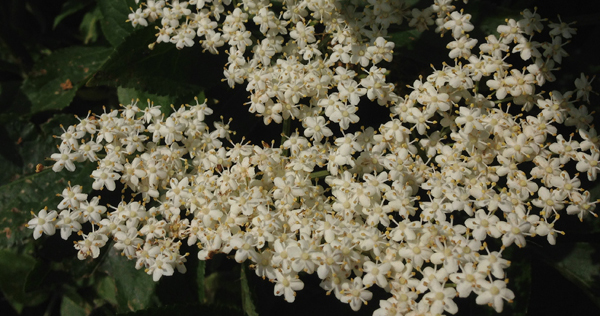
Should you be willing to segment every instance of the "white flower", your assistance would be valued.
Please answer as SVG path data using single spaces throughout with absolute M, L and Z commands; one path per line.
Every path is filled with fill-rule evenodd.
M 392 266 L 389 262 L 377 264 L 371 261 L 368 261 L 363 264 L 363 269 L 367 274 L 363 278 L 363 283 L 367 286 L 377 284 L 379 287 L 384 288 L 388 285 L 387 275 L 390 270 Z
M 69 186 L 63 190 L 62 194 L 63 200 L 58 204 L 57 208 L 60 210 L 67 208 L 67 207 L 73 209 L 77 210 L 80 206 L 80 202 L 87 200 L 87 194 L 81 192 L 83 188 L 79 185 L 71 186 L 69 183 Z
M 138 24 L 142 26 L 148 26 L 148 22 L 146 20 L 147 16 L 148 18 L 148 14 L 147 12 L 142 10 L 142 8 L 138 8 L 135 12 L 132 8 L 132 13 L 128 14 L 128 19 L 132 24 L 135 28 Z
M 162 252 L 157 255 L 155 259 L 147 270 L 147 273 L 152 275 L 155 282 L 159 281 L 162 276 L 169 276 L 173 275 L 174 271 L 174 267 L 173 266 L 174 262 L 173 257 Z
M 572 198 L 573 200 L 573 204 L 567 207 L 567 214 L 572 215 L 577 215 L 581 222 L 583 218 L 589 214 L 591 214 L 597 217 L 597 214 L 593 212 L 599 200 L 593 201 L 592 203 L 589 191 L 587 191 L 582 194 L 578 193 L 573 194 Z
M 357 277 L 351 282 L 346 282 L 342 284 L 342 289 L 341 293 L 344 295 L 340 298 L 342 302 L 349 303 L 353 311 L 358 311 L 362 305 L 367 303 L 371 299 L 373 295 L 363 284 L 361 277 Z
M 464 34 L 473 30 L 474 28 L 473 24 L 470 23 L 471 15 L 469 14 L 462 14 L 462 12 L 455 11 L 450 14 L 450 20 L 444 23 L 444 28 L 451 30 L 454 38 L 458 39 Z
M 321 287 L 356 310 L 372 298 L 371 287 L 378 286 L 391 294 L 374 315 L 453 314 L 458 310 L 453 298 L 477 294 L 477 302 L 501 310 L 503 301 L 515 297 L 502 280 L 510 263 L 501 254 L 510 245 L 524 246 L 528 235 L 546 236 L 551 245 L 561 232 L 555 229 L 562 208 L 581 219 L 594 212 L 597 202 L 581 186 L 580 176 L 566 171 L 572 165 L 593 180 L 598 176 L 599 143 L 591 111 L 576 102 L 588 100 L 592 82 L 583 76 L 575 81 L 576 90 L 563 93 L 554 90 L 547 96 L 539 87 L 555 79 L 554 68 L 566 55 L 561 46 L 574 30 L 564 23 L 551 26 L 551 43 L 537 42 L 544 21 L 536 12 L 524 11 L 521 21 L 509 20 L 497 28 L 500 35 L 486 37 L 477 56 L 470 53 L 478 41 L 465 33 L 474 30 L 469 14 L 455 10 L 451 0 L 435 0 L 428 8 L 410 10 L 400 1 L 370 1 L 365 8 L 337 7 L 329 1 L 286 2 L 282 10 L 254 1 L 243 1 L 236 7 L 230 0 L 148 1 L 128 16 L 134 25 L 160 20 L 155 43 L 172 42 L 179 50 L 194 45 L 197 36 L 203 49 L 216 54 L 222 46 L 227 56 L 222 75 L 230 86 L 245 85 L 250 98 L 248 112 L 261 117 L 264 124 L 286 122 L 283 143 L 278 145 L 279 134 L 254 145 L 233 140 L 235 134 L 224 117 L 210 124 L 204 119 L 213 112 L 206 103 L 181 106 L 167 116 L 149 100 L 143 111 L 135 99 L 119 110 L 105 110 L 63 130 L 52 170 L 75 169 L 74 161 L 99 161 L 92 174 L 94 190 L 116 190 L 117 179 L 127 187 L 122 198 L 108 213 L 97 195 L 89 201 L 79 185 L 63 190 L 57 212 L 44 209 L 27 223 L 36 239 L 59 228 L 63 239 L 78 231 L 84 239 L 75 243 L 79 258 L 98 257 L 109 237 L 115 240 L 115 248 L 156 280 L 186 270 L 180 245 L 198 246 L 198 258 L 205 261 L 220 252 L 234 257 L 237 262 L 249 260 L 257 275 L 275 282 L 274 294 L 291 303 L 304 285 L 297 273 L 318 274 Z M 410 14 L 409 25 L 422 32 L 435 23 L 435 32 L 453 34 L 447 47 L 455 65 L 441 64 L 414 80 L 407 95 L 396 94 L 396 76 L 377 64 L 392 60 L 394 43 L 386 40 L 391 24 L 398 24 Z M 374 103 L 390 109 L 390 117 L 375 125 L 359 116 Z M 490 251 L 485 240 L 502 239 L 500 252 Z M 521 53 L 520 68 L 509 64 L 509 53 Z M 561 125 L 580 130 L 567 140 Z M 350 134 L 345 131 L 359 121 L 369 124 Z M 327 120 L 337 124 L 343 132 L 335 137 Z M 289 133 L 289 123 L 304 129 Z M 256 23 L 260 32 L 252 32 L 249 23 Z
M 478 295 L 476 299 L 476 303 L 480 305 L 488 305 L 495 309 L 495 311 L 499 313 L 503 311 L 504 300 L 511 302 L 515 298 L 514 294 L 510 289 L 506 288 L 506 282 L 502 280 L 496 280 L 492 282 L 483 281 L 481 285 L 483 290 Z
M 307 26 L 302 22 L 297 22 L 295 27 L 290 33 L 290 37 L 296 40 L 297 43 L 300 48 L 306 47 L 307 43 L 313 43 L 316 39 L 314 35 L 314 26 Z
M 355 114 L 358 109 L 358 107 L 348 104 L 340 104 L 338 108 L 337 106 L 334 111 L 328 116 L 332 121 L 338 123 L 341 129 L 345 130 L 348 129 L 351 123 L 357 123 L 360 118 Z M 363 87 L 359 89 L 364 89 Z
M 276 283 L 274 289 L 274 295 L 279 296 L 284 295 L 285 300 L 290 303 L 295 301 L 296 291 L 302 290 L 304 287 L 304 283 L 300 280 L 296 274 L 284 274 L 277 270 L 275 271 L 276 277 Z
M 502 239 L 503 245 L 506 247 L 510 245 L 514 242 L 518 247 L 524 247 L 526 244 L 525 236 L 528 236 L 530 231 L 531 223 L 518 217 L 515 213 L 510 213 L 507 217 L 507 222 L 498 222 L 497 227 L 501 230 L 503 234 Z
M 591 84 L 595 78 L 595 75 L 591 80 L 587 80 L 590 78 L 586 77 L 582 72 L 580 76 L 580 77 L 576 79 L 575 80 L 575 85 L 577 89 L 577 99 L 582 99 L 589 103 L 589 95 L 591 91 L 592 93 L 592 88 Z
M 71 149 L 67 147 L 62 147 L 59 153 L 52 154 L 50 158 L 56 161 L 52 168 L 53 172 L 60 172 L 64 168 L 71 172 L 76 169 L 74 162 L 80 157 L 80 154 L 76 152 L 71 152 Z
M 83 200 L 80 204 L 80 209 L 82 213 L 82 222 L 84 223 L 89 221 L 98 224 L 101 220 L 101 216 L 105 213 L 107 209 L 105 206 L 99 205 L 100 198 L 98 196 L 94 196 L 89 202 Z
M 92 171 L 92 177 L 95 179 L 92 185 L 94 190 L 99 190 L 105 187 L 110 191 L 114 191 L 116 187 L 115 180 L 119 180 L 120 176 L 119 174 L 111 171 L 107 171 L 99 169 Z
M 501 252 L 494 252 L 496 251 L 490 253 L 486 246 L 487 255 L 481 255 L 480 258 L 479 263 L 477 266 L 477 270 L 486 274 L 486 275 L 490 273 L 496 278 L 504 278 L 505 274 L 504 268 L 505 269 L 510 266 L 510 261 L 503 258 Z
M 431 16 L 432 12 L 432 9 L 428 7 L 422 11 L 414 7 L 411 12 L 412 18 L 409 22 L 409 27 L 416 27 L 417 30 L 421 32 L 425 31 L 429 26 L 434 24 L 434 21 Z
M 493 35 L 490 35 L 485 38 L 486 42 L 479 45 L 480 51 L 489 55 L 495 58 L 502 58 L 503 54 L 509 50 L 509 46 L 501 42 Z
M 467 297 L 473 292 L 477 292 L 481 286 L 482 282 L 486 282 L 485 281 L 487 274 L 481 272 L 477 272 L 472 262 L 468 262 L 465 266 L 461 266 L 461 272 L 450 274 L 449 279 L 457 285 L 456 288 L 459 297 Z
M 477 41 L 476 39 L 469 38 L 466 36 L 456 37 L 456 40 L 451 42 L 445 47 L 451 50 L 450 51 L 448 56 L 453 59 L 457 58 L 461 58 L 468 59 L 471 55 L 471 49 L 476 45 Z M 452 12 L 455 13 L 457 12 Z
M 555 190 L 551 191 L 545 187 L 541 187 L 538 191 L 538 199 L 532 200 L 532 204 L 542 209 L 540 214 L 547 218 L 553 215 L 558 214 L 557 210 L 562 210 L 564 207 L 565 198 L 567 197 L 567 193 L 563 191 L 559 190 Z
M 514 41 L 515 43 L 518 42 L 521 37 L 523 37 L 522 33 L 524 32 L 520 25 L 513 19 L 508 19 L 506 25 L 501 25 L 497 27 L 497 32 L 500 33 L 501 41 L 506 44 L 509 44 Z
M 559 35 L 567 39 L 572 37 L 572 35 L 576 34 L 576 29 L 571 27 L 571 25 L 575 23 L 575 22 L 568 23 L 562 22 L 559 15 L 559 23 L 549 23 L 549 28 L 551 29 L 549 33 L 551 36 L 555 36 Z
M 121 250 L 124 255 L 129 259 L 134 258 L 137 248 L 144 243 L 143 240 L 138 237 L 138 230 L 134 227 L 129 227 L 127 231 L 117 231 L 114 235 L 116 241 L 115 246 L 114 244 L 115 249 Z
M 371 55 L 373 64 L 376 64 L 384 60 L 391 63 L 393 57 L 392 52 L 393 54 L 393 48 L 395 47 L 395 43 L 390 41 L 386 41 L 383 37 L 379 37 L 374 41 L 374 45 L 367 48 L 367 50 Z
M 237 235 L 232 238 L 230 244 L 236 249 L 235 260 L 240 263 L 245 262 L 248 258 L 252 258 L 253 262 L 257 260 L 259 256 L 256 250 L 257 241 L 255 236 L 252 234 L 243 234 L 243 236 L 239 236 Z
M 189 28 L 185 29 L 181 28 L 182 29 L 178 29 L 177 33 L 170 38 L 170 42 L 176 44 L 177 49 L 182 49 L 185 47 L 191 47 L 195 44 L 193 40 L 196 35 L 196 34 L 193 30 Z
M 97 258 L 100 254 L 100 248 L 104 246 L 108 240 L 108 238 L 106 235 L 96 232 L 91 232 L 87 235 L 83 234 L 83 240 L 77 242 L 74 246 L 78 251 L 77 256 L 79 260 L 83 260 L 88 257 Z
M 57 212 L 53 210 L 49 212 L 46 207 L 40 211 L 37 215 L 32 213 L 35 217 L 26 224 L 26 228 L 27 227 L 34 230 L 33 233 L 34 239 L 38 239 L 44 232 L 48 235 L 55 235 L 55 224 L 57 217 Z
M 586 172 L 587 176 L 590 181 L 594 181 L 597 177 L 597 175 L 600 170 L 600 161 L 599 163 L 600 156 L 600 152 L 596 151 L 593 151 L 592 154 L 580 153 L 577 155 L 578 161 L 576 167 L 578 171 L 582 172 Z
M 426 303 L 431 305 L 429 309 L 433 314 L 442 314 L 444 311 L 454 315 L 458 310 L 458 306 L 456 304 L 453 299 L 456 295 L 456 289 L 449 287 L 445 289 L 443 284 L 436 280 L 432 280 L 428 285 L 430 291 L 425 295 L 421 301 L 421 304 Z
M 333 132 L 326 126 L 327 124 L 324 117 L 320 116 L 315 117 L 308 117 L 303 120 L 303 122 L 306 126 L 304 133 L 305 136 L 315 140 L 315 141 L 319 142 L 325 137 L 329 137 L 333 135 Z
M 80 222 L 81 216 L 81 212 L 79 211 L 63 210 L 59 215 L 58 220 L 55 227 L 60 229 L 62 239 L 67 240 L 73 232 L 79 232 L 82 228 Z

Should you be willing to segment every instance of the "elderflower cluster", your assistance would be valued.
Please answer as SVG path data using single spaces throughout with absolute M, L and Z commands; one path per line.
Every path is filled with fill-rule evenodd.
M 54 171 L 75 170 L 77 161 L 97 162 L 92 189 L 113 191 L 124 186 L 132 196 L 115 206 L 102 206 L 98 195 L 89 199 L 80 185 L 68 185 L 56 210 L 43 209 L 28 224 L 36 238 L 59 230 L 65 240 L 74 232 L 84 237 L 75 243 L 79 258 L 96 257 L 108 242 L 156 280 L 185 269 L 186 254 L 179 253 L 182 243 L 199 246 L 198 258 L 205 261 L 218 252 L 229 254 L 239 263 L 249 261 L 257 275 L 275 283 L 274 293 L 291 303 L 304 284 L 299 276 L 316 273 L 324 290 L 356 310 L 373 298 L 370 288 L 376 285 L 390 294 L 373 315 L 455 314 L 458 309 L 453 298 L 475 295 L 477 304 L 489 305 L 500 313 L 504 302 L 514 299 L 504 270 L 511 264 L 501 255 L 506 246 L 526 246 L 528 236 L 545 236 L 551 245 L 561 233 L 554 226 L 563 213 L 583 218 L 593 213 L 596 203 L 582 186 L 578 171 L 594 182 L 599 170 L 600 141 L 584 102 L 589 102 L 590 81 L 583 75 L 576 80 L 574 91 L 543 93 L 538 87 L 555 80 L 553 71 L 566 55 L 562 42 L 576 32 L 569 23 L 549 23 L 548 42 L 535 41 L 547 27 L 537 12 L 525 10 L 518 21 L 511 19 L 480 43 L 467 34 L 474 29 L 469 14 L 456 10 L 451 0 L 438 0 L 423 10 L 408 8 L 403 1 L 349 1 L 283 1 L 280 6 L 269 6 L 267 1 L 242 1 L 235 7 L 228 1 L 147 1 L 128 17 L 133 26 L 160 22 L 157 42 L 170 42 L 181 48 L 198 44 L 213 54 L 227 43 L 228 63 L 223 74 L 230 85 L 245 84 L 249 95 L 249 111 L 263 118 L 264 124 L 299 119 L 304 129 L 290 134 L 280 146 L 231 142 L 228 122 L 216 122 L 211 130 L 204 119 L 213 112 L 205 103 L 183 106 L 166 117 L 157 106 L 138 107 L 138 101 L 99 115 L 86 117 L 64 131 L 58 153 L 52 155 Z M 394 94 L 395 85 L 386 81 L 386 70 L 377 64 L 391 61 L 393 44 L 384 39 L 389 25 L 403 23 L 422 31 L 430 27 L 451 37 L 447 47 L 455 65 L 442 64 L 427 77 L 416 79 L 404 97 Z M 358 121 L 357 106 L 375 106 L 375 102 L 391 109 L 388 122 L 353 133 L 345 130 Z M 508 61 L 510 54 L 526 67 L 516 69 Z M 245 29 L 250 20 L 260 28 L 257 32 Z M 330 127 L 333 122 L 343 131 L 336 137 Z M 577 131 L 570 135 L 559 134 L 559 129 Z

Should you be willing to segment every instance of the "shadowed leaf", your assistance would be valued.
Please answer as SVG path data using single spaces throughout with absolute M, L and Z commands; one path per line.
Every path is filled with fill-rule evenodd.
M 108 275 L 112 277 L 116 286 L 116 299 L 119 312 L 124 312 L 142 310 L 150 307 L 153 300 L 156 283 L 152 280 L 152 276 L 148 275 L 142 270 L 135 270 L 135 261 L 128 260 L 121 256 L 114 248 L 109 250 L 106 260 L 103 263 L 101 269 L 105 270 Z
M 31 114 L 47 110 L 57 110 L 65 108 L 70 104 L 79 88 L 84 85 L 86 81 L 103 63 L 110 54 L 113 49 L 98 47 L 70 47 L 52 53 L 51 55 L 43 59 L 35 65 L 30 77 L 25 80 L 23 84 L 22 90 L 28 98 L 32 104 Z
M 223 75 L 221 65 L 225 64 L 225 57 L 202 53 L 202 48 L 198 45 L 178 51 L 174 45 L 166 43 L 157 44 L 152 51 L 147 46 L 155 41 L 155 30 L 148 28 L 138 30 L 129 36 L 125 42 L 121 44 L 97 73 L 87 82 L 87 86 L 95 86 L 104 85 L 127 88 L 133 88 L 140 91 L 152 91 L 155 95 L 180 97 L 190 100 L 201 90 L 218 84 Z
M 134 28 L 131 24 L 126 22 L 128 15 L 131 12 L 128 5 L 133 4 L 133 1 L 119 0 L 98 0 L 99 7 L 102 13 L 101 26 L 104 35 L 110 44 L 115 47 L 122 43 L 129 34 L 133 32 Z
M 32 306 L 42 302 L 47 298 L 47 293 L 38 291 L 29 293 L 25 293 L 24 288 L 26 280 L 24 276 L 34 269 L 35 259 L 27 255 L 17 253 L 7 249 L 0 249 L 0 289 L 3 293 L 6 300 L 19 312 L 25 306 Z

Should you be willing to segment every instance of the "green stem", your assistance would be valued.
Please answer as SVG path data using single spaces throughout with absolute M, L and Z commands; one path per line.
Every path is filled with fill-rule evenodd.
M 494 101 L 495 104 L 498 104 L 506 102 L 511 101 L 515 98 L 511 96 L 512 97 L 505 98 L 501 100 Z
M 311 180 L 312 179 L 323 178 L 329 175 L 330 175 L 329 171 L 325 170 L 321 170 L 321 171 L 312 172 L 310 175 Z

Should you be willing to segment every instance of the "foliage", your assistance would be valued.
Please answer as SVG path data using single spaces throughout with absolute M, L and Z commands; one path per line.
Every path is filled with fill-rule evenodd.
M 233 259 L 222 256 L 206 263 L 190 255 L 187 274 L 156 283 L 142 270 L 136 270 L 131 263 L 113 251 L 104 251 L 99 258 L 82 262 L 74 258 L 76 253 L 72 246 L 75 236 L 66 241 L 56 237 L 36 241 L 25 225 L 32 215 L 47 205 L 56 205 L 59 200 L 56 196 L 69 181 L 82 185 L 86 192 L 91 192 L 91 166 L 78 165 L 75 172 L 54 173 L 49 168 L 36 172 L 39 164 L 49 166 L 46 158 L 56 151 L 57 140 L 52 136 L 62 134 L 61 123 L 67 127 L 90 112 L 99 113 L 138 98 L 144 107 L 147 99 L 153 99 L 167 114 L 173 106 L 194 102 L 194 97 L 222 100 L 214 112 L 236 118 L 232 124 L 233 129 L 251 131 L 240 136 L 273 135 L 273 130 L 256 128 L 253 122 L 235 117 L 246 100 L 239 86 L 232 91 L 221 79 L 226 57 L 203 54 L 200 44 L 180 51 L 173 45 L 158 45 L 151 50 L 147 47 L 154 39 L 156 30 L 149 28 L 135 30 L 126 20 L 133 1 L 124 0 L 66 1 L 61 4 L 38 0 L 11 0 L 0 14 L 0 159 L 3 171 L 0 175 L 0 310 L 23 315 L 166 315 L 287 315 L 339 313 L 339 301 L 322 297 L 323 292 L 315 279 L 307 281 L 305 290 L 298 293 L 296 304 L 288 304 L 280 297 L 273 297 L 273 286 L 257 278 L 247 266 L 233 266 Z M 581 314 L 590 308 L 600 313 L 600 243 L 600 225 L 567 221 L 560 229 L 567 232 L 567 238 L 558 240 L 557 247 L 536 246 L 537 239 L 532 237 L 532 245 L 506 254 L 512 262 L 511 282 L 518 297 L 513 305 L 503 311 L 502 315 L 536 315 L 542 311 Z M 595 8 L 573 5 L 561 12 L 553 11 L 565 4 L 558 0 L 538 4 L 546 17 L 558 12 L 565 21 L 580 20 L 578 37 L 573 40 L 572 57 L 563 68 L 578 69 L 591 73 L 600 71 L 599 61 L 588 57 L 598 52 L 590 48 L 599 39 L 598 26 L 600 12 Z M 412 30 L 395 30 L 389 36 L 396 45 L 397 62 L 389 67 L 396 82 L 409 84 L 430 61 L 440 47 L 432 44 L 433 38 Z M 509 15 L 517 16 L 524 3 L 516 3 L 501 10 L 485 1 L 471 1 L 478 20 L 492 30 Z M 492 309 L 460 300 L 461 315 L 495 314 Z M 552 310 L 544 297 L 558 282 L 562 285 L 561 298 L 553 301 Z M 118 204 L 120 193 L 103 194 L 103 202 Z M 356 314 L 370 314 L 377 306 L 368 306 Z M 373 303 L 388 297 L 382 292 L 376 294 Z M 572 81 L 566 73 L 564 81 Z M 595 198 L 599 197 L 596 183 Z

